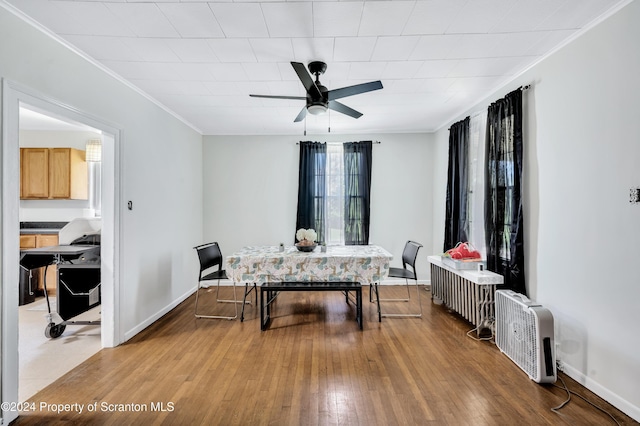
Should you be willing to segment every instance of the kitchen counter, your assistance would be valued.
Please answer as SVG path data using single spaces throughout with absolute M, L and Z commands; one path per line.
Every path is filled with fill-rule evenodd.
M 20 234 L 58 234 L 61 228 L 65 226 L 69 222 L 20 222 Z
M 37 228 L 39 229 L 31 228 L 20 228 L 20 234 L 58 234 L 60 230 L 59 228 Z

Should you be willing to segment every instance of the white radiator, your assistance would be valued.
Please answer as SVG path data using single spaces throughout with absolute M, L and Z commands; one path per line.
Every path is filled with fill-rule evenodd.
M 495 296 L 496 286 L 503 283 L 503 276 L 487 271 L 457 270 L 442 263 L 440 256 L 429 256 L 431 272 L 431 287 L 432 297 L 438 299 L 449 308 L 458 313 L 469 322 L 475 326 L 478 336 L 490 327 L 490 323 L 495 317 Z

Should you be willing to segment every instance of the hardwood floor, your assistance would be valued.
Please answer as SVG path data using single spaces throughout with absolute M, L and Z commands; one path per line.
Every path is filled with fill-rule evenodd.
M 120 424 L 215 425 L 514 425 L 598 425 L 615 424 L 608 416 L 576 397 L 558 413 L 550 410 L 567 399 L 565 391 L 555 386 L 535 384 L 490 341 L 477 341 L 466 336 L 470 325 L 443 307 L 432 303 L 428 292 L 422 291 L 424 318 L 385 318 L 378 324 L 375 305 L 369 303 L 368 288 L 363 290 L 364 331 L 358 330 L 352 305 L 347 306 L 341 294 L 332 292 L 282 293 L 275 304 L 271 329 L 260 332 L 258 308 L 247 306 L 245 322 L 236 321 L 195 319 L 193 315 L 193 296 L 131 340 L 116 348 L 104 349 L 32 398 L 35 410 L 22 413 L 14 425 Z M 612 413 L 620 424 L 638 424 L 564 375 L 568 387 Z M 83 404 L 82 414 L 72 405 L 59 414 L 43 404 Z M 381 287 L 384 297 L 394 296 L 401 288 Z M 209 303 L 209 307 L 231 312 L 233 305 Z M 200 302 L 210 301 L 214 295 L 202 293 Z

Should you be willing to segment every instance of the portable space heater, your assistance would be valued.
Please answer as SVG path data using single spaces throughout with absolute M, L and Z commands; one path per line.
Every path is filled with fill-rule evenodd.
M 517 365 L 534 381 L 538 383 L 554 383 L 557 378 L 555 353 L 553 316 L 549 310 L 534 302 L 523 295 L 509 290 L 497 290 L 495 294 L 496 322 L 496 346 Z

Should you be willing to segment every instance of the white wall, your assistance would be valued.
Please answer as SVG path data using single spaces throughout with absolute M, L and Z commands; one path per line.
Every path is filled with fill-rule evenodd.
M 437 132 L 432 135 L 434 142 L 434 173 L 433 180 L 434 184 L 433 203 L 433 239 L 432 254 L 442 253 L 444 248 L 444 228 L 446 213 L 446 197 L 448 164 L 448 146 L 449 132 L 447 130 Z
M 8 79 L 99 119 L 121 130 L 121 177 L 122 188 L 120 204 L 121 247 L 120 318 L 118 334 L 128 339 L 195 289 L 198 264 L 192 248 L 202 237 L 202 136 L 197 132 L 136 92 L 105 73 L 68 49 L 0 7 L 0 78 Z M 126 210 L 127 200 L 133 201 L 133 211 Z
M 19 139 L 20 147 L 50 147 L 55 148 L 59 147 L 66 148 L 74 148 L 84 151 L 86 148 L 86 143 L 92 139 L 100 139 L 102 134 L 89 131 L 81 131 L 59 130 L 55 131 L 49 130 L 20 130 Z
M 433 147 L 431 134 L 332 135 L 313 136 L 206 136 L 204 140 L 203 157 L 204 165 L 204 241 L 218 241 L 224 254 L 230 254 L 246 245 L 276 245 L 282 242 L 290 246 L 294 241 L 297 202 L 299 147 L 296 143 L 302 140 L 325 142 L 344 142 L 370 140 L 382 142 L 373 146 L 370 242 L 382 246 L 394 255 L 394 265 L 400 266 L 402 250 L 407 240 L 416 240 L 424 245 L 417 262 L 418 276 L 421 281 L 428 278 L 427 254 L 431 254 L 433 197 L 432 191 Z
M 476 112 L 520 85 L 532 83 L 532 88 L 524 93 L 524 183 L 526 279 L 529 296 L 550 309 L 554 314 L 558 355 L 570 375 L 636 419 L 640 421 L 640 342 L 638 338 L 640 287 L 637 265 L 640 254 L 640 204 L 629 204 L 630 187 L 640 187 L 640 147 L 637 124 L 640 114 L 640 50 L 637 45 L 640 35 L 640 2 L 635 1 L 607 20 L 600 24 L 470 110 Z M 440 147 L 447 144 L 448 131 L 444 128 L 438 131 L 435 140 Z M 446 182 L 446 174 L 435 178 Z M 443 202 L 444 191 L 435 202 Z M 444 216 L 437 215 L 437 221 L 442 224 Z

